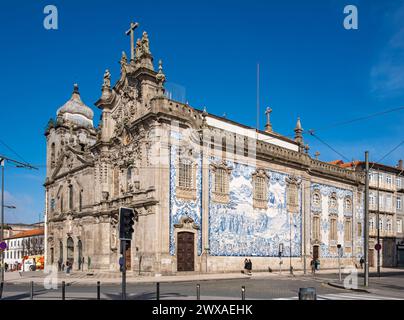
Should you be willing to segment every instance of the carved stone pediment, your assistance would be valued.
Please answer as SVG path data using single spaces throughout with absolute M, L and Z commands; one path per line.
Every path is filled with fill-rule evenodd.
M 84 153 L 75 149 L 70 147 L 66 147 L 64 151 L 60 154 L 59 158 L 56 163 L 56 167 L 52 175 L 52 179 L 58 176 L 63 174 L 68 173 L 78 167 L 82 167 L 84 165 L 92 165 L 92 158 Z
M 180 220 L 180 223 L 174 225 L 175 228 L 192 229 L 199 230 L 200 228 L 201 227 L 197 225 L 192 218 L 187 216 L 182 216 Z

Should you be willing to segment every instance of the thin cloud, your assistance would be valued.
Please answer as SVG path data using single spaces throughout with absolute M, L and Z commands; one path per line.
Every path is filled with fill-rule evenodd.
M 371 84 L 373 93 L 381 97 L 394 96 L 403 93 L 404 87 L 404 5 L 402 5 L 395 13 L 391 21 L 395 30 L 396 30 L 390 38 L 386 45 L 382 50 L 380 56 L 379 61 L 371 70 Z

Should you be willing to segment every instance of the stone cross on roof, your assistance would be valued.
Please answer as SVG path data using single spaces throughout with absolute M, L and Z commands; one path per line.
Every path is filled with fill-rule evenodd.
M 131 62 L 135 60 L 135 50 L 134 33 L 135 30 L 139 25 L 140 24 L 131 22 L 130 27 L 130 29 L 126 31 L 126 35 L 130 35 L 131 53 Z

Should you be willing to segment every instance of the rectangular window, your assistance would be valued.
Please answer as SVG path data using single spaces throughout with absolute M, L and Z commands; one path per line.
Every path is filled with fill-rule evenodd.
M 312 228 L 313 240 L 316 241 L 320 241 L 320 218 L 318 216 L 314 216 L 313 219 L 313 224 Z
M 386 182 L 389 186 L 392 185 L 392 176 L 390 175 L 386 175 Z
M 382 173 L 379 173 L 378 177 L 379 179 L 379 184 L 382 185 L 383 183 L 383 178 L 384 178 Z
M 337 219 L 335 217 L 331 217 L 333 218 L 330 218 L 330 240 L 337 240 Z
M 362 223 L 360 222 L 358 222 L 357 227 L 357 233 L 358 237 L 362 237 Z
M 228 192 L 228 175 L 225 169 L 219 168 L 216 170 L 215 177 L 215 192 L 218 193 L 223 194 L 227 194 Z
M 265 200 L 265 179 L 262 177 L 258 177 L 258 176 L 254 178 L 255 186 L 255 193 L 254 195 L 255 199 L 261 200 Z
M 387 195 L 389 196 L 386 196 L 386 208 L 389 210 L 393 209 L 392 208 L 392 199 L 391 195 Z
M 402 179 L 399 177 L 397 177 L 396 180 L 396 185 L 398 189 L 401 189 L 402 183 Z
M 181 161 L 179 165 L 179 181 L 178 179 L 179 185 L 180 187 L 190 189 L 192 188 L 192 166 L 190 163 L 186 163 L 182 161 Z
M 352 232 L 351 227 L 352 229 L 351 219 L 346 218 L 344 225 L 344 240 L 345 242 L 349 242 L 352 241 Z
M 402 220 L 400 219 L 398 220 L 397 221 L 397 233 L 403 233 L 402 222 Z
M 370 194 L 369 198 L 369 202 L 371 206 L 374 206 L 375 204 L 375 195 L 374 194 Z
M 396 206 L 398 210 L 401 210 L 402 206 L 402 201 L 401 197 L 397 197 L 396 202 Z
M 248 137 L 244 137 L 244 156 L 247 157 L 248 155 Z

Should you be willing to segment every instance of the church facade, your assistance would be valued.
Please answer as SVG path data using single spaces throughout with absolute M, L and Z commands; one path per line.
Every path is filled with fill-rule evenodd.
M 95 104 L 102 112 L 99 127 L 94 127 L 92 110 L 82 102 L 76 84 L 71 98 L 58 110 L 56 119 L 49 121 L 45 134 L 47 142 L 46 213 L 46 263 L 50 265 L 68 261 L 73 264 L 73 269 L 119 271 L 120 244 L 118 236 L 118 213 L 120 207 L 134 208 L 135 214 L 135 230 L 131 244 L 125 251 L 129 270 L 141 274 L 175 274 L 179 272 L 229 272 L 243 269 L 245 257 L 251 259 L 255 270 L 281 269 L 309 269 L 311 258 L 319 258 L 322 268 L 337 267 L 338 245 L 342 246 L 344 266 L 354 265 L 363 254 L 363 174 L 312 158 L 303 140 L 303 131 L 299 118 L 296 125 L 294 140 L 273 132 L 268 108 L 265 130 L 257 130 L 168 98 L 164 86 L 166 80 L 161 61 L 155 72 L 147 32 L 140 39 L 132 43 L 130 60 L 122 53 L 120 78 L 112 87 L 110 71 L 105 71 L 101 97 Z

